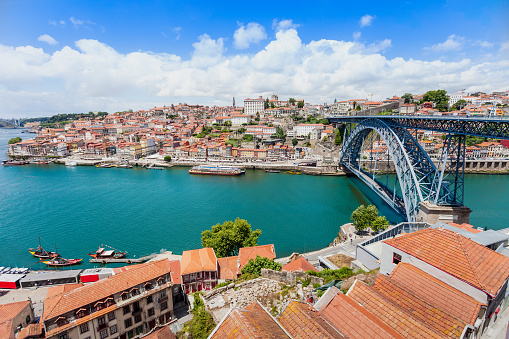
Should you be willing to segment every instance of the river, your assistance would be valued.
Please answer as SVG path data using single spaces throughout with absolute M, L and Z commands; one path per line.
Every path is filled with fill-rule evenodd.
M 142 256 L 164 249 L 180 254 L 185 250 L 201 247 L 201 232 L 215 224 L 240 217 L 249 221 L 254 229 L 262 229 L 259 244 L 275 243 L 277 257 L 314 250 L 327 246 L 336 235 L 341 225 L 349 221 L 352 211 L 360 205 L 374 202 L 382 214 L 394 223 L 400 221 L 399 217 L 357 179 L 342 177 L 336 177 L 278 174 L 252 170 L 239 177 L 193 176 L 188 174 L 187 168 L 175 168 L 164 170 L 128 169 L 85 167 L 68 167 L 61 165 L 29 165 L 25 166 L 0 166 L 0 266 L 42 268 L 26 250 L 37 245 L 39 235 L 43 246 L 51 251 L 56 245 L 60 254 L 67 258 L 83 258 L 85 263 L 81 268 L 90 267 L 87 254 L 103 243 L 128 252 L 130 256 Z M 471 222 L 476 226 L 498 229 L 506 227 L 509 219 L 509 177 L 501 175 L 466 175 L 465 203 L 472 209 Z M 0 129 L 0 159 L 6 159 L 6 144 L 11 137 L 20 136 L 24 139 L 35 136 L 16 130 Z

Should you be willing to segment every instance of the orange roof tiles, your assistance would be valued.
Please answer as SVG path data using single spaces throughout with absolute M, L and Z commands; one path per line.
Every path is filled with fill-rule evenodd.
M 452 222 L 448 225 L 467 231 L 471 233 L 479 233 L 483 231 L 474 228 L 474 226 L 466 223 L 461 224 L 457 224 L 457 223 Z
M 401 310 L 406 312 L 422 323 L 426 324 L 436 332 L 446 337 L 459 338 L 467 324 L 466 322 L 455 317 L 449 314 L 429 303 L 419 298 L 395 281 L 383 275 L 379 275 L 375 281 L 372 287 L 375 290 L 388 301 L 392 302 L 397 307 Z
M 298 271 L 305 272 L 311 270 L 318 272 L 318 270 L 303 257 L 299 257 L 298 259 L 291 261 L 293 262 L 288 263 L 282 267 L 282 270 L 291 272 Z
M 181 262 L 181 275 L 184 275 L 204 271 L 217 271 L 217 261 L 216 256 L 212 248 L 203 248 L 183 252 Z
M 110 296 L 121 291 L 137 286 L 146 281 L 151 280 L 169 273 L 170 269 L 170 261 L 165 260 L 158 261 L 137 265 L 127 271 L 119 273 L 102 280 L 72 290 L 46 299 L 44 303 L 44 311 L 43 313 L 45 321 L 96 301 Z
M 469 296 L 443 282 L 408 263 L 399 263 L 390 276 L 390 278 L 418 298 L 423 300 L 445 312 L 472 325 L 475 321 L 483 304 Z
M 35 337 L 33 336 L 39 337 L 42 335 L 43 331 L 43 324 L 39 323 L 35 323 L 37 324 L 30 324 L 19 332 L 16 338 L 19 339 L 24 339 L 28 337 Z
M 27 307 L 31 303 L 28 301 L 20 301 L 22 302 L 17 302 L 6 304 L 0 305 L 0 338 L 4 339 L 14 339 L 14 330 L 13 326 L 17 326 L 12 323 L 12 320 Z
M 371 287 L 362 282 L 357 280 L 349 291 L 347 295 L 382 321 L 387 324 L 404 337 L 409 338 L 443 338 L 441 334 L 435 331 L 427 325 L 418 320 L 410 314 L 401 309 L 396 305 L 386 299 Z
M 230 256 L 232 257 L 228 257 L 218 258 L 217 261 L 219 269 L 219 279 L 230 280 L 236 279 L 237 278 L 237 274 L 238 256 Z
M 167 325 L 163 327 L 155 330 L 149 334 L 143 337 L 145 339 L 175 339 L 176 337 L 174 333 L 173 333 Z
M 469 239 L 455 232 L 442 228 L 422 230 L 384 241 L 385 243 L 429 264 L 493 296 L 497 294 L 509 276 L 509 258 Z
M 263 245 L 251 247 L 245 247 L 239 249 L 239 256 L 238 254 L 239 261 L 238 274 L 240 274 L 241 269 L 246 265 L 247 265 L 250 259 L 256 259 L 256 256 L 265 257 L 273 260 L 276 256 L 274 247 L 273 243 L 268 245 Z
M 290 299 L 289 303 L 285 308 L 281 315 L 278 317 L 278 321 L 293 338 L 308 338 L 312 339 L 327 338 L 347 338 L 315 312 L 310 305 L 294 301 Z
M 333 326 L 349 337 L 354 338 L 387 339 L 393 338 L 400 339 L 404 339 L 401 335 L 370 312 L 358 304 L 349 297 L 339 292 L 324 309 L 319 314 Z
M 255 302 L 244 309 L 235 308 L 230 310 L 226 317 L 220 322 L 210 337 L 220 339 L 226 338 L 237 339 L 266 338 L 291 338 L 275 320 L 262 308 L 258 302 Z

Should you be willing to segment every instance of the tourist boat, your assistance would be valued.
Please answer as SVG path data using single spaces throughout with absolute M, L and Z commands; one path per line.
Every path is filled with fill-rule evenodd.
M 114 249 L 109 246 L 100 245 L 104 246 L 95 251 L 87 254 L 93 258 L 98 259 L 117 259 L 125 257 L 127 254 L 127 252 L 124 252 Z M 106 247 L 111 248 L 111 250 L 106 250 L 104 247 Z
M 47 165 L 48 163 L 48 161 L 38 161 L 37 164 L 40 165 Z
M 77 162 L 75 161 L 67 161 L 66 163 L 65 161 L 65 166 L 77 166 Z
M 189 171 L 190 174 L 194 174 L 215 175 L 220 175 L 231 176 L 240 175 L 245 173 L 245 171 L 235 167 L 219 166 L 193 166 Z
M 131 168 L 134 166 L 127 164 L 120 164 L 115 166 L 118 168 Z
M 280 170 L 272 169 L 266 169 L 265 172 L 270 173 L 280 173 Z
M 113 166 L 110 164 L 106 163 L 103 163 L 96 165 L 96 167 L 103 168 L 110 168 Z
M 29 162 L 17 160 L 4 160 L 3 163 L 4 166 L 14 166 L 25 165 L 29 163 Z
M 149 167 L 151 166 L 147 167 L 147 169 L 148 169 L 163 170 L 164 168 L 165 167 L 153 166 Z
M 62 267 L 75 265 L 81 263 L 82 259 L 68 259 L 62 258 L 58 257 L 60 258 L 55 258 L 51 260 L 47 261 L 42 260 L 40 261 L 48 266 L 55 267 Z
M 33 255 L 35 257 L 42 259 L 49 259 L 56 258 L 60 256 L 56 251 L 54 252 L 44 250 L 41 246 L 40 241 L 40 237 L 38 237 L 39 239 L 39 246 L 36 248 L 29 248 L 29 253 Z

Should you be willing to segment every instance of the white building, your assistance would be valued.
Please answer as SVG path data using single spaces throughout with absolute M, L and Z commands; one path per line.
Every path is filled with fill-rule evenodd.
M 464 99 L 463 97 L 468 95 L 463 91 L 459 91 L 452 94 L 450 94 L 449 99 L 449 106 L 451 106 L 455 104 L 457 102 L 462 99 Z
M 271 137 L 271 135 L 277 134 L 276 133 L 276 127 L 270 126 L 253 125 L 247 127 L 245 134 L 251 134 L 256 137 L 262 139 L 267 139 Z
M 297 137 L 306 137 L 311 134 L 312 134 L 318 138 L 320 137 L 321 131 L 326 127 L 322 124 L 299 124 L 294 127 L 295 135 Z M 316 131 L 313 133 L 311 132 Z
M 261 113 L 264 111 L 265 107 L 265 101 L 261 96 L 257 99 L 249 99 L 249 98 L 244 100 L 244 113 L 251 116 L 256 115 L 256 113 Z
M 240 115 L 233 115 L 231 118 L 232 126 L 240 126 L 244 124 L 249 124 L 251 121 L 251 117 L 250 115 L 242 114 Z

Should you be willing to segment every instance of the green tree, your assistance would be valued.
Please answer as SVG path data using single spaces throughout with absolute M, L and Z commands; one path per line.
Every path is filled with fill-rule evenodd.
M 305 145 L 306 147 L 310 147 L 311 145 L 312 144 L 308 141 L 306 141 Z
M 166 156 L 163 158 L 165 162 L 171 162 L 171 158 L 172 160 L 171 156 Z
M 376 232 L 385 230 L 389 227 L 389 223 L 386 218 L 385 216 L 377 216 L 373 222 L 372 223 L 371 228 L 376 234 Z
M 252 134 L 246 134 L 243 136 L 243 140 L 248 141 L 248 142 L 252 141 L 254 137 L 253 136 Z
M 351 218 L 355 227 L 357 231 L 363 231 L 370 227 L 378 215 L 378 210 L 377 212 L 376 206 L 372 205 L 364 206 L 366 205 L 361 205 L 352 213 Z
M 242 268 L 241 273 L 244 274 L 250 274 L 261 275 L 261 268 L 266 268 L 277 271 L 280 271 L 282 266 L 281 264 L 271 259 L 257 255 L 255 260 L 250 259 L 247 265 Z
M 201 242 L 203 247 L 212 247 L 214 250 L 217 257 L 224 257 L 237 255 L 239 248 L 244 247 L 257 246 L 258 238 L 262 232 L 258 229 L 253 231 L 250 224 L 246 220 L 237 218 L 235 221 L 226 221 L 222 224 L 217 224 L 212 226 L 211 230 L 206 230 L 201 233 L 202 237 Z
M 298 140 L 295 138 L 293 138 L 292 141 L 292 145 L 295 146 L 298 144 Z
M 215 328 L 215 324 L 212 317 L 210 313 L 206 311 L 204 303 L 200 296 L 200 292 L 196 292 L 193 296 L 194 296 L 194 305 L 191 311 L 193 318 L 190 322 L 188 328 L 188 332 L 193 339 L 206 339 L 213 330 Z
M 22 138 L 20 137 L 13 137 L 15 138 L 11 138 L 8 142 L 9 145 L 12 144 L 18 143 L 22 141 Z
M 294 98 L 289 98 L 288 103 L 292 106 L 294 106 L 296 101 Z
M 434 103 L 435 104 L 435 108 L 439 110 L 441 112 L 447 111 L 448 105 L 448 101 L 447 92 L 444 90 L 432 90 L 434 91 L 429 91 L 424 94 L 423 99 L 426 103 L 426 101 L 430 101 Z
M 411 103 L 413 102 L 413 98 L 412 94 L 408 93 L 406 93 L 401 97 L 405 99 L 404 103 L 407 104 L 407 103 Z
M 236 133 L 238 134 L 242 134 L 246 132 L 246 128 L 239 128 Z
M 277 127 L 276 131 L 276 135 L 275 135 L 277 139 L 287 140 L 286 139 L 286 134 L 285 134 L 283 129 L 279 127 Z
M 264 108 L 267 109 L 270 107 L 269 99 L 267 97 L 266 100 L 264 104 Z
M 297 107 L 299 108 L 303 108 L 304 106 L 304 101 L 300 101 L 297 103 Z
M 459 110 L 463 107 L 466 106 L 467 102 L 465 100 L 461 99 L 459 100 L 452 106 L 455 110 Z

